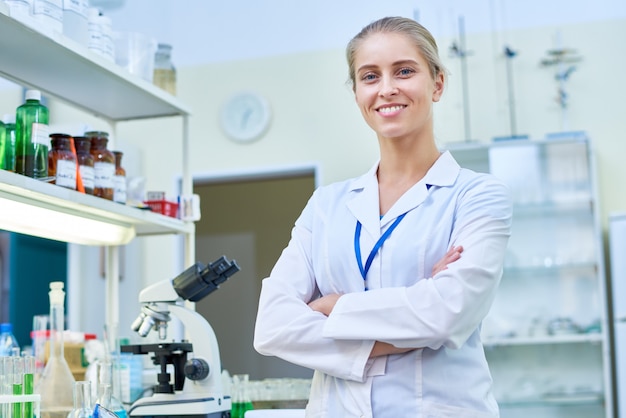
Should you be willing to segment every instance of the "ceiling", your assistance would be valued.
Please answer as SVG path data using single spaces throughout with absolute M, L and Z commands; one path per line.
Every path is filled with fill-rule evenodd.
M 142 32 L 153 37 L 158 41 L 173 44 L 173 60 L 178 67 L 326 49 L 343 48 L 348 41 L 362 26 L 380 17 L 391 15 L 414 17 L 431 30 L 436 37 L 449 37 L 458 34 L 459 18 L 463 17 L 466 33 L 478 32 L 503 31 L 532 26 L 555 26 L 586 21 L 626 18 L 626 2 L 622 0 L 525 0 L 376 0 L 319 0 L 313 1 L 279 0 L 91 0 L 104 2 L 103 13 L 112 18 L 114 30 Z

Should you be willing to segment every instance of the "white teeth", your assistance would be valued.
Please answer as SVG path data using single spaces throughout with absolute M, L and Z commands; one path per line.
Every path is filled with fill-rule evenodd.
M 392 107 L 387 107 L 379 108 L 379 112 L 384 113 L 390 113 L 398 111 L 404 108 L 406 106 L 390 106 Z

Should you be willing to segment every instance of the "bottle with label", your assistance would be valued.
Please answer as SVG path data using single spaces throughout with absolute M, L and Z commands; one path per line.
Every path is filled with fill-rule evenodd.
M 91 143 L 90 151 L 94 161 L 94 195 L 109 200 L 113 200 L 114 194 L 114 185 L 113 180 L 115 173 L 115 158 L 113 153 L 107 149 L 108 139 L 108 133 L 100 131 L 85 132 L 85 136 L 90 139 Z
M 41 93 L 37 90 L 27 90 L 25 96 L 26 102 L 17 108 L 16 115 L 16 172 L 34 178 L 45 178 L 48 174 L 49 126 L 49 111 L 41 102 Z
M 3 160 L 0 165 L 3 169 L 8 171 L 15 172 L 15 166 L 16 162 L 15 157 L 16 137 L 15 126 L 15 114 L 5 114 L 3 118 L 5 134 L 3 157 L 2 156 Z
M 89 4 L 88 0 L 63 0 L 62 5 L 63 15 L 62 13 L 63 29 L 63 34 L 73 40 L 87 48 L 89 39 L 87 11 Z
M 20 347 L 15 336 L 14 336 L 11 323 L 2 323 L 0 326 L 0 357 L 20 355 Z
M 48 167 L 48 175 L 56 179 L 52 182 L 59 186 L 71 189 L 76 191 L 76 182 L 77 164 L 76 157 L 71 149 L 71 145 L 72 137 L 67 134 L 55 133 L 50 135 L 51 141 L 51 151 L 49 152 Z
M 126 173 L 125 169 L 121 165 L 121 161 L 124 154 L 120 151 L 113 151 L 115 158 L 115 164 L 114 187 L 114 201 L 119 203 L 126 204 L 127 197 L 126 192 L 127 185 L 126 182 Z
M 168 44 L 159 43 L 155 57 L 153 80 L 153 84 L 168 92 L 173 95 L 176 95 L 176 70 L 171 60 L 171 56 L 172 46 Z
M 89 138 L 82 136 L 76 136 L 74 139 L 79 170 L 85 193 L 86 194 L 94 195 L 94 159 L 90 152 L 91 146 L 91 141 Z
M 63 33 L 63 0 L 33 0 L 33 17 L 43 25 L 44 32 L 46 28 L 48 32 L 54 32 Z
M 49 294 L 50 304 L 50 354 L 42 375 L 38 383 L 36 392 L 41 395 L 40 412 L 41 418 L 67 418 L 68 413 L 73 409 L 73 388 L 75 381 L 64 355 L 63 333 L 64 329 L 64 305 L 65 295 L 63 282 L 51 282 Z

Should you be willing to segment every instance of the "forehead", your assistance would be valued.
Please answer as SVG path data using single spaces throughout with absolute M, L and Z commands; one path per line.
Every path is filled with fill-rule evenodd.
M 413 39 L 409 35 L 397 33 L 375 33 L 365 37 L 355 51 L 354 60 L 356 69 L 365 65 L 382 65 L 388 62 L 407 60 L 414 60 L 420 63 L 425 63 L 425 60 L 420 50 Z

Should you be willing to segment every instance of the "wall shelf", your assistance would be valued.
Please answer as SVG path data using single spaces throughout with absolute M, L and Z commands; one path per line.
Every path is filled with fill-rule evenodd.
M 36 21 L 31 25 L 14 19 L 8 15 L 7 6 L 0 1 L 0 75 L 20 85 L 38 89 L 72 105 L 113 121 L 118 121 L 189 114 L 190 110 L 181 103 L 177 98 L 148 82 L 118 66 L 59 33 L 43 33 L 36 29 Z

